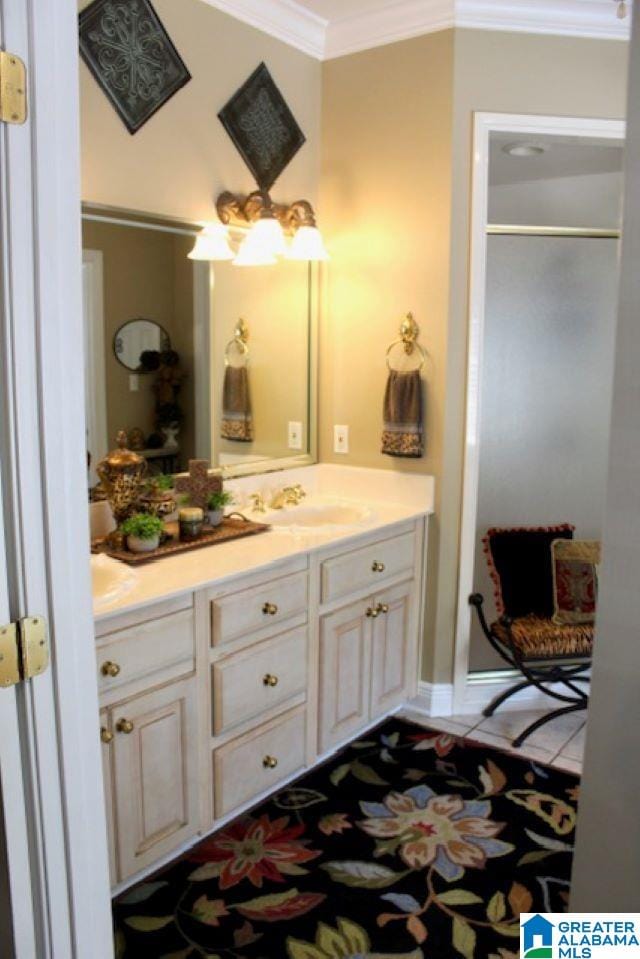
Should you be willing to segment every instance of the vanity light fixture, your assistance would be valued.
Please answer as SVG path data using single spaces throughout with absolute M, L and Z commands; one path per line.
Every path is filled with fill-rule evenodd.
M 200 261 L 215 261 L 232 260 L 235 254 L 230 245 L 228 229 L 224 224 L 211 223 L 204 227 L 197 237 L 193 248 L 187 255 L 189 259 Z
M 313 206 L 306 200 L 297 201 L 289 206 L 274 203 L 267 192 L 258 190 L 245 197 L 226 192 L 220 195 L 217 202 L 217 211 L 222 223 L 241 226 L 252 225 L 247 237 L 243 241 L 238 255 L 234 261 L 235 265 L 263 265 L 277 262 L 276 257 L 281 256 L 296 260 L 313 261 L 325 261 L 329 259 L 321 234 L 317 226 Z M 293 238 L 287 249 L 285 237 Z

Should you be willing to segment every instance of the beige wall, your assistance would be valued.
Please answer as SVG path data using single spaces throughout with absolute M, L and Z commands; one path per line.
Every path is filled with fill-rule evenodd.
M 435 34 L 330 61 L 324 65 L 321 212 L 333 258 L 325 290 L 321 347 L 320 447 L 322 459 L 332 460 L 332 424 L 347 423 L 351 426 L 351 454 L 341 462 L 434 473 L 437 483 L 436 515 L 432 527 L 429 591 L 423 678 L 438 682 L 451 682 L 456 608 L 466 366 L 471 142 L 473 111 L 564 114 L 579 116 L 623 117 L 624 113 L 625 45 L 618 42 L 459 30 Z M 384 351 L 396 332 L 400 314 L 412 308 L 422 329 L 421 340 L 430 353 L 424 376 L 427 382 L 427 453 L 422 461 L 393 461 L 379 453 L 381 406 L 385 378 Z
M 441 489 L 448 297 L 453 57 L 453 33 L 449 30 L 327 62 L 323 73 L 323 102 L 321 216 L 332 258 L 325 285 L 321 328 L 319 441 L 321 460 L 435 474 L 439 498 Z M 382 400 L 386 378 L 385 351 L 397 334 L 401 317 L 411 309 L 421 327 L 421 342 L 430 354 L 424 372 L 427 383 L 426 456 L 421 460 L 391 458 L 380 454 Z M 437 583 L 436 562 L 440 520 L 436 517 L 432 529 L 427 631 L 432 635 Z M 333 423 L 350 425 L 350 455 L 333 454 Z
M 321 65 L 318 61 L 217 10 L 200 0 L 156 0 L 154 5 L 192 76 L 191 81 L 171 98 L 135 135 L 131 136 L 85 65 L 81 63 L 82 200 L 195 221 L 216 220 L 214 201 L 224 188 L 243 193 L 256 188 L 250 173 L 218 119 L 217 113 L 261 61 L 265 61 L 308 139 L 272 190 L 276 200 L 291 202 L 301 197 L 316 200 L 319 171 L 319 154 Z

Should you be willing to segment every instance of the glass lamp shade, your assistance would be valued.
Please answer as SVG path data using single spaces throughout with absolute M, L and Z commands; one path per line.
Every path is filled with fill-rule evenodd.
M 187 255 L 189 259 L 201 261 L 211 261 L 232 260 L 235 255 L 229 244 L 228 228 L 222 224 L 209 224 L 197 236 L 193 249 Z
M 329 260 L 329 255 L 325 247 L 321 232 L 317 227 L 309 226 L 300 226 L 296 232 L 287 255 L 289 259 L 295 260 L 312 261 L 325 261 Z
M 234 260 L 234 265 L 241 266 L 274 265 L 277 261 L 275 257 L 285 255 L 286 251 L 285 239 L 280 223 L 273 217 L 265 217 L 256 221 L 243 241 L 238 254 Z

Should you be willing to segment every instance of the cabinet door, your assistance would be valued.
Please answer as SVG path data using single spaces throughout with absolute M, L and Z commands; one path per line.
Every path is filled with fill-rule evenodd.
M 373 621 L 371 692 L 371 718 L 375 718 L 399 705 L 406 696 L 409 661 L 409 646 L 412 633 L 413 609 L 413 582 L 408 582 L 382 592 L 375 597 L 374 604 L 379 614 Z
M 319 751 L 323 752 L 346 740 L 366 724 L 369 717 L 370 673 L 371 651 L 371 619 L 366 617 L 367 601 L 362 600 L 321 618 L 320 627 L 320 690 L 319 713 Z
M 116 840 L 119 880 L 123 880 L 179 846 L 197 831 L 197 736 L 195 682 L 192 677 L 140 696 L 111 709 L 111 721 L 114 734 L 114 788 L 116 819 Z

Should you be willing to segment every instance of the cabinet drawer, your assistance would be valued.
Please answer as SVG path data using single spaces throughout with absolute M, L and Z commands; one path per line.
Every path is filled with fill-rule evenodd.
M 262 585 L 250 588 L 215 599 L 211 604 L 212 626 L 212 645 L 218 646 L 255 631 L 278 624 L 308 609 L 308 574 L 305 572 L 276 579 Z
M 303 768 L 305 763 L 305 707 L 301 707 L 214 751 L 214 785 L 216 818 L 220 818 L 268 790 L 274 788 L 282 781 Z
M 346 553 L 336 558 L 325 560 L 321 565 L 321 580 L 322 602 L 326 603 L 368 587 L 375 588 L 380 580 L 394 576 L 413 568 L 415 551 L 415 534 L 411 532 Z
M 301 627 L 216 662 L 212 667 L 214 698 L 214 734 L 218 734 L 235 725 L 273 708 L 307 689 L 307 627 Z
M 185 610 L 123 630 L 111 634 L 99 643 L 97 649 L 97 662 L 100 694 L 121 688 L 140 679 L 163 682 L 192 672 L 195 666 L 194 651 L 194 616 L 192 608 Z

